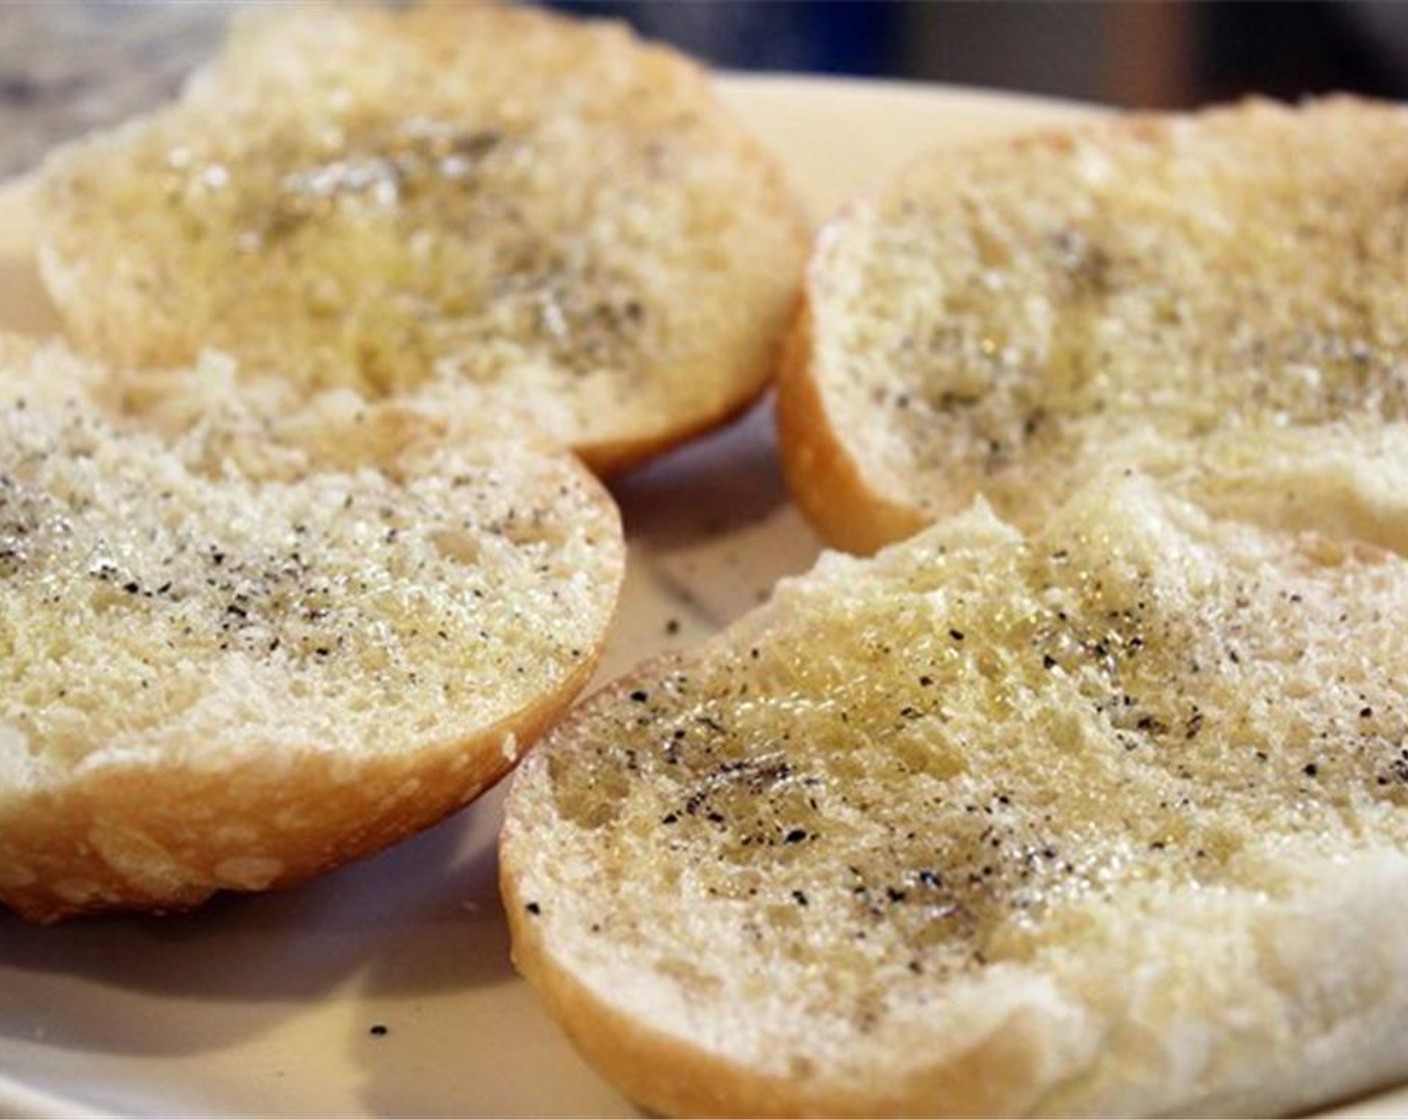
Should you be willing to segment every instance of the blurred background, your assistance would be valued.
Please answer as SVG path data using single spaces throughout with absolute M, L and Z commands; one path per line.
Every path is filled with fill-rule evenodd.
M 1257 3 L 1174 0 L 1072 3 L 1048 0 L 871 2 L 799 0 L 735 3 L 682 0 L 674 2 L 584 2 L 556 4 L 568 10 L 623 16 L 647 33 L 673 42 L 717 65 L 739 68 L 834 73 L 960 83 L 1098 101 L 1123 107 L 1180 108 L 1255 91 L 1290 97 L 1334 88 L 1394 97 L 1408 95 L 1408 5 L 1399 0 L 1311 0 Z
M 554 6 L 585 15 L 626 18 L 647 35 L 670 41 L 715 66 L 947 82 L 1045 94 L 1137 108 L 1182 108 L 1256 91 L 1288 98 L 1335 89 L 1408 100 L 1408 4 L 1389 0 L 1305 0 L 1299 3 L 1162 0 L 1116 3 L 1015 0 L 875 0 L 559 0 Z M 0 176 L 25 169 L 56 141 L 129 115 L 170 95 L 191 67 L 213 50 L 234 4 L 97 0 L 0 0 Z

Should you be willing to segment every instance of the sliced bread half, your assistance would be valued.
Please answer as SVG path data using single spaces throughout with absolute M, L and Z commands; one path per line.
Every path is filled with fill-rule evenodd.
M 0 339 L 0 855 L 0 901 L 37 921 L 105 909 L 166 910 L 191 906 L 218 890 L 257 890 L 290 883 L 387 845 L 456 809 L 501 776 L 587 681 L 603 641 L 623 574 L 623 546 L 615 507 L 600 485 L 569 454 L 484 430 L 443 434 L 441 420 L 398 405 L 363 406 L 350 395 L 333 396 L 280 425 L 241 411 L 228 363 L 211 359 L 183 385 L 123 390 L 146 401 L 169 438 L 142 429 L 109 406 L 116 382 L 59 346 Z
M 828 541 L 865 552 L 966 507 L 981 492 L 1005 519 L 1035 528 L 1094 472 L 1116 460 L 1161 473 L 1185 471 L 1215 508 L 1223 499 L 1244 501 L 1261 448 L 1342 425 L 1356 434 L 1389 425 L 1402 444 L 1408 407 L 1408 112 L 1395 106 L 1337 97 L 1294 108 L 1258 101 L 1190 116 L 1112 118 L 924 156 L 847 207 L 822 234 L 808 269 L 805 310 L 796 324 L 780 386 L 779 422 L 784 464 L 798 502 Z M 1224 466 L 1240 472 L 1239 488 L 1219 482 Z
M 579 706 L 514 777 L 502 845 L 503 886 L 517 962 L 585 1055 L 640 1104 L 673 1115 L 1265 1115 L 1299 1111 L 1408 1075 L 1408 950 L 1400 931 L 1408 909 L 1408 560 L 1362 543 L 1214 520 L 1144 478 L 1115 475 L 1086 486 L 1035 535 L 1023 536 L 980 505 L 866 561 L 833 554 L 698 652 L 649 665 Z
M 75 339 L 105 360 L 136 366 L 186 365 L 207 345 L 235 354 L 250 375 L 275 369 L 309 391 L 344 385 L 373 398 L 411 396 L 429 383 L 474 384 L 495 398 L 526 407 L 546 433 L 572 446 L 598 471 L 617 471 L 728 418 L 753 401 L 768 381 L 800 281 L 807 232 L 776 165 L 717 101 L 704 71 L 670 49 L 640 43 L 622 27 L 482 4 L 437 4 L 399 11 L 368 5 L 295 5 L 239 18 L 223 56 L 193 80 L 178 105 L 56 153 L 43 169 L 39 210 L 42 274 Z

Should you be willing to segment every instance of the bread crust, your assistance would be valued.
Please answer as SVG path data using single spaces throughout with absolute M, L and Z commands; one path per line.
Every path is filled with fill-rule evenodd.
M 683 444 L 728 426 L 754 408 L 773 381 L 778 363 L 770 360 L 758 367 L 759 373 L 750 388 L 718 406 L 714 412 L 694 418 L 686 425 L 665 433 L 629 440 L 621 440 L 581 445 L 573 449 L 578 458 L 600 478 L 609 481 L 620 477 Z
M 1403 804 L 1380 765 L 1398 749 L 1395 736 L 1335 751 L 1313 729 L 1338 727 L 1338 701 L 1321 704 L 1307 678 L 1261 700 L 1247 687 L 1214 685 L 1201 626 L 1190 636 L 1125 611 L 1177 611 L 1260 584 L 1246 610 L 1268 610 L 1291 639 L 1258 631 L 1267 652 L 1227 656 L 1234 680 L 1279 680 L 1278 657 L 1340 656 L 1345 640 L 1318 620 L 1368 619 L 1408 583 L 1403 561 L 1358 542 L 1278 535 L 1208 518 L 1139 480 L 1113 479 L 1079 495 L 1080 511 L 1029 545 L 980 508 L 863 563 L 834 556 L 697 651 L 652 660 L 582 703 L 514 777 L 501 839 L 500 872 L 515 961 L 585 1057 L 636 1103 L 669 1115 L 1265 1115 L 1297 1112 L 1387 1085 L 1407 1074 L 1408 957 L 1395 931 L 1408 907 Z M 1086 649 L 1105 673 L 1119 647 L 1143 676 L 1120 677 L 1112 710 L 1070 643 L 1005 595 L 1012 577 L 999 559 L 1016 549 L 1085 590 L 1099 640 Z M 990 919 L 971 973 L 930 975 L 925 950 L 947 936 L 946 914 L 990 905 L 983 882 L 925 813 L 973 821 L 977 861 L 998 862 L 1011 842 L 1019 865 L 1014 907 Z M 1013 749 L 1027 760 L 1005 768 L 973 743 L 1018 734 L 1001 713 L 963 713 L 965 698 L 941 667 L 966 658 L 1002 705 L 1060 713 Z M 1280 707 L 1293 708 L 1287 739 L 1269 739 L 1248 780 L 1213 776 L 1255 819 L 1195 783 L 1205 758 L 1230 771 Z M 1156 676 L 1161 638 L 1195 644 L 1167 652 L 1197 689 L 1165 686 L 1186 727 L 1138 716 Z M 1098 870 L 1069 902 L 1027 877 L 1046 859 Z M 827 1003 L 849 1006 L 857 984 L 874 984 L 886 1013 L 837 1028 Z M 1379 719 L 1392 672 L 1356 679 L 1353 720 Z M 934 898 L 897 951 L 864 948 L 907 907 Z M 873 842 L 861 819 L 895 811 L 882 799 L 906 787 L 919 799 Z M 1044 576 L 1033 580 L 1038 603 L 1077 634 L 1084 625 Z M 1072 809 L 1119 852 L 1110 862 L 1059 822 Z M 1376 624 L 1355 638 L 1390 665 L 1408 651 Z M 1015 833 L 1003 814 L 1017 804 L 1039 805 L 1037 834 Z M 1001 640 L 977 621 L 975 595 L 1009 603 L 993 613 Z M 1076 706 L 1093 703 L 1108 730 L 1075 733 Z M 1161 880 L 1171 849 L 1192 861 L 1189 879 Z M 980 884 L 953 894 L 925 894 L 925 877 Z M 1046 794 L 1024 784 L 1027 766 L 1054 776 Z M 813 613 L 823 603 L 855 630 L 820 625 Z M 929 704 L 937 715 L 921 741 L 910 734 Z M 872 603 L 880 622 L 864 622 L 845 604 Z M 894 766 L 902 776 L 891 786 L 861 784 Z M 793 835 L 808 794 L 823 802 Z M 1320 794 L 1314 786 L 1339 770 L 1346 784 Z M 834 742 L 834 707 L 854 717 Z M 1073 700 L 1057 709 L 1047 690 L 1069 689 Z M 1306 822 L 1324 806 L 1329 837 Z M 967 767 L 944 762 L 955 738 Z M 1168 830 L 1138 818 L 1168 812 Z M 963 623 L 935 620 L 970 607 Z M 1120 885 L 1101 901 L 1103 875 Z
M 187 910 L 217 892 L 281 888 L 386 847 L 456 811 L 509 772 L 587 683 L 599 658 L 625 577 L 620 515 L 603 484 L 563 450 L 486 428 L 484 419 L 334 396 L 272 419 L 217 391 L 219 360 L 198 371 L 114 376 L 53 345 L 0 337 L 0 389 L 8 424 L 0 430 L 0 557 L 13 599 L 0 614 L 0 816 L 0 901 L 33 922 L 115 910 Z M 225 539 L 209 519 L 254 516 Z M 103 467 L 93 475 L 81 464 L 97 454 Z
M 993 1003 L 1012 1007 L 905 1083 L 874 1082 L 859 1085 L 815 1071 L 772 1077 L 711 1051 L 690 1039 L 656 1029 L 618 993 L 590 985 L 549 945 L 543 913 L 553 902 L 524 897 L 520 883 L 533 877 L 535 839 L 529 826 L 543 823 L 542 784 L 547 758 L 526 759 L 523 773 L 511 786 L 500 843 L 500 886 L 510 931 L 513 965 L 533 986 L 581 1054 L 631 1100 L 663 1115 L 749 1117 L 864 1116 L 987 1116 L 1027 1115 L 1043 1076 L 1062 1048 L 1052 1043 L 1053 1015 L 1045 992 L 1035 985 L 1028 1003 L 1021 982 L 994 993 Z M 655 658 L 595 693 L 578 707 L 574 718 L 589 719 L 593 709 L 614 705 L 725 644 L 721 635 L 691 655 L 670 654 Z
M 27 920 L 43 923 L 113 911 L 177 912 L 194 908 L 219 891 L 263 891 L 290 886 L 381 850 L 432 825 L 469 803 L 510 771 L 544 731 L 563 714 L 594 671 L 595 655 L 527 708 L 457 741 L 416 745 L 404 752 L 366 759 L 340 752 L 336 742 L 296 753 L 261 746 L 252 732 L 244 757 L 223 761 L 218 767 L 173 765 L 168 759 L 120 759 L 90 769 L 59 787 L 0 802 L 6 825 L 0 840 L 0 871 L 21 864 L 30 882 L 0 883 L 0 899 Z
M 1284 1115 L 1352 1099 L 1399 1082 L 1408 1070 L 1408 1055 L 1395 1030 L 1408 1010 L 1408 961 L 1399 953 L 1377 975 L 1385 991 L 1363 1023 L 1316 1040 L 1313 1064 L 1297 1053 L 1270 1057 L 1260 1044 L 1227 1056 L 1226 1064 L 1244 1068 L 1234 1084 L 1174 1099 L 1167 1091 L 1139 1084 L 1140 1068 L 1132 1053 L 1112 1065 L 1090 1057 L 1085 1065 L 1051 1076 L 1063 1063 L 1064 1049 L 1052 1035 L 1071 1026 L 1039 1003 L 1012 1011 L 989 1032 L 925 1068 L 905 1083 L 884 1082 L 861 1086 L 828 1084 L 811 1076 L 763 1077 L 683 1038 L 651 1029 L 635 1010 L 583 982 L 545 943 L 541 922 L 525 909 L 515 864 L 501 875 L 516 968 L 531 982 L 581 1054 L 631 1100 L 661 1114 L 673 1116 L 1034 1116 L 1171 1115 L 1216 1117 Z M 1361 893 L 1350 898 L 1329 879 L 1299 909 L 1265 912 L 1252 935 L 1274 941 L 1278 924 L 1290 919 L 1304 924 L 1296 949 L 1282 953 L 1278 965 L 1285 975 L 1323 973 L 1329 945 L 1394 942 L 1398 916 L 1408 904 L 1408 864 L 1401 859 L 1354 869 Z M 1205 1032 L 1235 1032 L 1236 1008 L 1243 1002 L 1287 1001 L 1289 1015 L 1312 1013 L 1313 993 L 1291 994 L 1273 981 L 1255 977 L 1221 990 L 1179 1027 L 1147 1023 L 1161 1050 L 1157 1059 L 1174 1067 L 1206 1045 Z
M 1256 478 L 1244 446 L 1267 440 L 1270 457 L 1289 436 L 1354 440 L 1358 427 L 1402 424 L 1394 343 L 1404 329 L 1395 252 L 1398 169 L 1408 165 L 1408 130 L 1400 108 L 1347 96 L 1290 107 L 1259 99 L 1185 115 L 1135 115 L 1044 129 L 1005 141 L 927 153 L 849 203 L 817 238 L 804 280 L 806 312 L 794 324 L 780 385 L 779 438 L 789 484 L 799 505 L 830 545 L 865 554 L 956 512 L 980 493 L 1013 523 L 1035 529 L 1075 487 L 1116 460 L 1172 480 L 1212 508 L 1278 505 L 1272 481 Z M 1238 486 L 1221 484 L 1236 461 Z
M 819 535 L 831 546 L 866 556 L 888 543 L 905 538 L 929 523 L 922 511 L 897 499 L 869 481 L 843 438 L 822 398 L 821 375 L 814 352 L 814 326 L 810 295 L 805 293 L 786 344 L 778 376 L 776 417 L 781 465 L 792 497 Z
M 554 903 L 524 896 L 521 883 L 532 878 L 536 858 L 534 830 L 544 822 L 543 782 L 548 758 L 530 757 L 511 786 L 499 848 L 500 886 L 510 931 L 513 965 L 533 986 L 580 1053 L 632 1101 L 668 1116 L 786 1117 L 825 1116 L 990 1116 L 1027 1114 L 1044 1071 L 1053 1064 L 1052 1015 L 1043 991 L 1024 1006 L 1022 984 L 996 995 L 995 1004 L 1011 1003 L 1011 1011 L 997 1016 L 976 1038 L 964 1039 L 941 1059 L 903 1083 L 873 1082 L 860 1085 L 829 1076 L 824 1069 L 771 1077 L 684 1037 L 654 1028 L 621 994 L 586 983 L 550 943 L 544 914 Z M 650 660 L 592 695 L 577 707 L 574 718 L 588 719 L 595 708 L 606 708 L 724 646 L 721 635 L 690 655 L 669 654 Z
M 768 387 L 805 256 L 808 225 L 776 161 L 728 114 L 699 65 L 667 48 L 639 41 L 623 26 L 474 4 L 397 11 L 315 5 L 238 22 L 225 56 L 195 78 L 178 105 L 58 152 L 46 163 L 38 196 L 42 275 L 75 340 L 107 361 L 140 366 L 185 366 L 207 345 L 230 351 L 251 371 L 274 363 L 297 383 L 321 387 L 351 379 L 366 396 L 411 395 L 421 382 L 449 379 L 520 409 L 602 475 L 620 473 L 735 417 Z M 463 104 L 404 92 L 426 67 L 452 73 Z M 142 183 L 166 200 L 124 220 Z M 372 93 L 389 65 L 414 70 L 384 96 Z M 329 57 L 346 67 L 339 103 Z M 322 135 L 346 135 L 328 152 Z M 484 72 L 482 89 L 464 77 Z M 270 334 L 273 309 L 284 327 Z M 502 60 L 522 56 L 516 72 Z

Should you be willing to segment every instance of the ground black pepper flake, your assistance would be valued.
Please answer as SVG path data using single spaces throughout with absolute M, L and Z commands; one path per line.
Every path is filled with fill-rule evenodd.
M 1056 659 L 1049 654 L 1045 654 L 1043 657 L 1043 667 L 1048 670 L 1053 669 L 1059 665 Z
M 788 831 L 784 838 L 785 843 L 792 844 L 799 843 L 807 839 L 808 835 L 806 829 L 795 828 Z
M 644 703 L 648 701 L 649 697 L 648 691 L 640 690 L 635 690 L 630 693 L 629 698 L 632 702 L 639 703 Z
M 949 634 L 952 639 L 957 642 L 962 642 L 965 638 L 964 633 L 960 630 L 951 627 Z
M 369 1029 L 369 1034 L 376 1037 L 383 1037 L 389 1034 L 389 1028 L 386 1024 L 373 1024 Z
M 536 916 L 541 914 L 541 906 L 535 901 L 526 904 L 525 909 L 528 913 Z
M 1318 775 L 1318 765 L 1315 763 L 1309 763 L 1303 768 L 1303 772 L 1307 777 L 1314 778 Z

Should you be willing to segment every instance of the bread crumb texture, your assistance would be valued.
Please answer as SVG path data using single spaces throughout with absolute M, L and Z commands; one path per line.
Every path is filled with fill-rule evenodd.
M 1293 108 L 1259 101 L 1182 117 L 1126 117 L 925 155 L 841 213 L 822 236 L 809 271 L 805 379 L 818 396 L 819 426 L 791 433 L 795 460 L 801 445 L 829 445 L 857 474 L 852 498 L 820 487 L 810 506 L 838 543 L 869 548 L 964 507 L 981 492 L 1004 518 L 1035 528 L 1085 480 L 1112 460 L 1170 477 L 1218 509 L 1296 521 L 1296 482 L 1318 473 L 1293 466 L 1307 449 L 1322 456 L 1388 424 L 1400 449 L 1408 395 L 1408 310 L 1402 275 L 1408 248 L 1408 116 L 1398 107 L 1338 97 Z M 878 502 L 894 505 L 905 515 L 847 536 L 847 520 L 864 523 Z M 1358 519 L 1382 527 L 1380 510 Z M 859 508 L 817 511 L 827 501 Z
M 223 57 L 193 80 L 175 107 L 57 154 L 44 169 L 40 209 L 46 281 L 78 340 L 104 357 L 136 365 L 184 364 L 204 345 L 227 350 L 250 371 L 274 368 L 311 390 L 344 385 L 372 398 L 411 393 L 431 382 L 485 386 L 508 401 L 527 402 L 541 427 L 601 466 L 612 467 L 727 416 L 762 390 L 800 279 L 805 230 L 777 168 L 716 100 L 702 70 L 668 49 L 645 45 L 620 26 L 467 3 L 394 11 L 371 7 L 302 5 L 238 19 Z
M 1405 1071 L 1401 1025 L 1408 1012 L 1408 958 L 1395 931 L 1408 907 L 1408 753 L 1405 749 L 1408 563 L 1377 548 L 1214 521 L 1140 477 L 1103 479 L 1081 491 L 1041 534 L 1024 538 L 981 506 L 863 562 L 833 554 L 696 655 L 660 664 L 583 704 L 516 777 L 503 848 L 516 956 L 588 1055 L 645 1105 L 671 1112 L 914 1114 L 1217 1114 L 1297 1110 Z
M 473 795 L 515 761 L 510 731 L 531 739 L 549 708 L 561 708 L 589 674 L 613 607 L 623 561 L 619 527 L 609 498 L 568 456 L 481 432 L 478 440 L 412 441 L 393 454 L 390 431 L 414 431 L 413 423 L 359 404 L 325 408 L 314 440 L 311 411 L 278 434 L 263 419 L 237 424 L 234 402 L 218 398 L 223 366 L 212 357 L 179 397 L 200 419 L 169 440 L 95 401 L 114 392 L 104 374 L 58 347 L 0 343 L 0 787 L 0 898 L 36 913 L 130 905 L 183 905 L 222 887 L 259 887 L 301 875 L 431 822 Z M 341 449 L 342 467 L 319 460 L 319 441 Z M 355 463 L 357 449 L 385 457 Z

